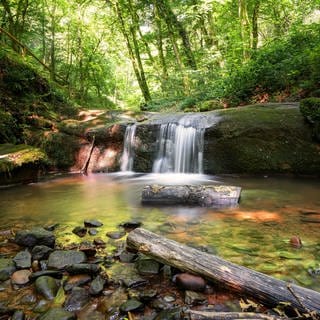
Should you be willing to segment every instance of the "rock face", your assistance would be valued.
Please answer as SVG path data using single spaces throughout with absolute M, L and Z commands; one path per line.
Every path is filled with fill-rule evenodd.
M 229 109 L 218 111 L 221 119 L 216 125 L 207 129 L 205 133 L 204 158 L 204 171 L 211 174 L 222 173 L 245 173 L 249 174 L 266 173 L 284 173 L 307 174 L 316 175 L 320 174 L 320 163 L 319 144 L 313 141 L 312 136 L 312 131 L 308 125 L 304 120 L 296 105 L 263 105 L 242 107 L 234 109 Z
M 297 104 L 266 104 L 221 110 L 200 114 L 204 117 L 210 118 L 215 117 L 220 119 L 213 124 L 206 127 L 204 134 L 203 167 L 204 173 L 209 174 L 240 173 L 258 174 L 273 173 L 320 174 L 320 166 L 319 144 L 312 139 L 312 130 L 305 121 L 298 108 Z M 133 166 L 133 170 L 137 172 L 151 172 L 157 153 L 158 145 L 157 141 L 160 124 L 149 120 L 137 124 L 134 149 L 135 156 Z M 113 165 L 107 165 L 103 168 L 108 167 L 108 171 L 118 170 L 120 166 L 114 163 L 120 161 L 122 149 L 125 126 L 114 125 L 102 130 L 105 134 L 99 135 L 97 147 L 100 151 L 98 157 L 93 156 L 90 166 L 97 172 L 102 160 L 102 153 L 106 153 L 109 145 L 116 144 L 117 148 L 112 149 L 118 154 L 112 156 Z M 110 159 L 110 154 L 103 160 L 107 163 Z M 111 132 L 117 132 L 116 136 Z

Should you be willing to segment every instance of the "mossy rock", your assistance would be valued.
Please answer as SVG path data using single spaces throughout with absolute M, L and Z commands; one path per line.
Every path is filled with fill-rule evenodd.
M 47 166 L 48 162 L 47 157 L 43 151 L 37 148 L 26 145 L 22 145 L 2 144 L 0 147 L 0 184 L 22 183 L 25 182 L 36 181 L 40 172 Z
M 47 154 L 53 166 L 58 169 L 68 169 L 74 164 L 75 160 L 75 156 L 80 146 L 79 142 L 77 137 L 58 132 L 50 132 L 47 136 L 45 141 L 43 141 L 43 148 Z
M 205 137 L 204 164 L 205 172 L 214 174 L 221 173 L 273 174 L 286 173 L 316 175 L 320 175 L 320 152 L 319 145 L 312 140 L 312 130 L 305 122 L 297 106 L 289 105 L 273 104 L 275 105 L 265 105 L 251 106 L 222 110 L 217 113 L 221 119 L 218 124 L 206 130 Z

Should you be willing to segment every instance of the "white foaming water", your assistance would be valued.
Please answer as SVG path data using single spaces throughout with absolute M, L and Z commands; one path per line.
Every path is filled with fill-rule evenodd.
M 134 146 L 135 138 L 136 124 L 131 124 L 126 127 L 125 135 L 124 140 L 124 144 L 123 151 L 121 159 L 121 164 L 120 168 L 122 172 L 132 171 L 133 170 L 134 156 Z
M 158 153 L 153 165 L 153 173 L 196 173 L 201 174 L 203 171 L 203 151 L 205 123 L 202 123 L 202 117 L 191 115 L 187 115 L 180 118 L 178 122 L 161 124 L 158 141 L 159 147 Z

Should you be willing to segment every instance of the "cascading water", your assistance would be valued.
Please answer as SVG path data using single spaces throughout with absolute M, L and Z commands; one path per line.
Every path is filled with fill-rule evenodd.
M 174 122 L 161 123 L 158 141 L 159 148 L 158 153 L 153 165 L 153 173 L 203 173 L 203 157 L 204 133 L 207 123 L 207 119 L 203 116 L 195 114 L 191 114 L 189 115 L 184 115 Z
M 125 135 L 124 140 L 124 144 L 123 151 L 121 159 L 121 164 L 120 168 L 122 172 L 128 171 L 132 171 L 133 169 L 134 155 L 134 144 L 135 138 L 136 124 L 131 124 L 126 127 Z

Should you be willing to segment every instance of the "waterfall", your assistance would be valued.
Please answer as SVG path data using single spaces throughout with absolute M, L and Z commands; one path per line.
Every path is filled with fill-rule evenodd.
M 131 124 L 126 127 L 126 129 L 124 137 L 124 142 L 123 151 L 121 159 L 121 163 L 120 167 L 121 171 L 132 171 L 133 169 L 134 156 L 134 152 L 136 124 Z
M 161 124 L 157 143 L 158 145 L 158 153 L 153 165 L 153 173 L 203 173 L 203 157 L 204 133 L 206 125 L 206 119 L 201 116 L 192 114 L 190 115 L 184 115 L 174 122 L 169 122 Z

